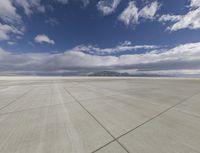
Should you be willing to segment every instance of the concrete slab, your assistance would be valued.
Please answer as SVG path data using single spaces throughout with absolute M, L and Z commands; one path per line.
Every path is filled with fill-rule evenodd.
M 108 134 L 104 130 L 85 110 L 83 110 L 79 104 L 69 104 L 57 105 L 57 106 L 20 112 L 16 113 L 12 113 L 0 116 L 0 152 L 3 153 L 36 153 L 34 152 L 41 153 L 86 153 L 91 152 L 107 143 L 112 140 L 112 137 Z
M 162 106 L 141 102 L 143 101 L 127 101 L 125 98 L 124 101 L 118 101 L 115 99 L 108 98 L 104 97 L 100 98 L 102 99 L 94 99 L 90 100 L 82 101 L 81 102 L 87 110 L 93 114 L 108 130 L 112 135 L 116 138 L 134 128 L 146 121 L 155 116 L 167 108 Z
M 176 107 L 175 108 L 175 109 L 183 112 L 188 113 L 192 115 L 195 115 L 200 117 L 200 94 L 198 94 L 194 96 L 189 99 L 180 105 Z
M 135 81 L 131 83 L 135 85 L 129 89 L 124 91 L 120 91 L 125 95 L 128 95 L 134 98 L 139 97 L 137 98 L 149 99 L 149 101 L 153 101 L 155 103 L 162 105 L 168 106 L 172 106 L 187 98 L 188 97 L 192 96 L 194 93 L 199 92 L 199 90 L 198 86 L 200 86 L 200 84 L 197 80 L 197 82 L 190 80 L 192 81 L 184 80 L 158 80 L 149 80 L 147 79 L 142 82 L 141 81 Z
M 14 112 L 31 109 L 43 107 L 48 106 L 61 104 L 66 103 L 71 103 L 76 101 L 67 93 L 66 92 L 62 86 L 63 85 L 55 84 L 53 85 L 44 85 L 38 86 L 40 85 L 35 86 L 31 91 L 19 99 L 16 100 L 16 101 L 5 108 L 1 110 L 0 109 L 0 114 L 5 113 Z
M 140 92 L 132 91 L 125 91 L 125 96 L 126 94 L 132 97 L 136 97 L 145 99 L 149 99 L 149 101 L 153 101 L 155 103 L 165 106 L 172 106 L 178 103 L 195 94 L 199 90 L 193 90 L 195 91 L 189 90 L 179 90 L 175 88 L 174 89 L 168 88 L 170 89 L 164 89 L 161 87 L 158 89 L 150 89 L 147 91 L 138 91 Z M 181 95 L 182 96 L 177 96 L 177 95 Z M 175 91 L 177 92 L 174 92 Z
M 67 92 L 69 93 L 78 100 L 80 101 L 82 100 L 97 99 L 101 98 L 102 95 L 99 93 L 93 92 L 89 89 L 85 87 L 81 86 L 81 84 L 73 84 L 76 86 L 72 88 L 68 87 L 65 85 L 64 88 L 66 91 Z
M 22 96 L 27 93 L 33 88 L 29 86 L 25 86 L 19 87 L 21 86 L 12 87 L 12 86 L 7 88 L 1 92 L 0 93 L 0 110 L 8 105 Z
M 148 123 L 120 138 L 119 141 L 128 149 L 130 153 L 150 153 L 148 152 L 163 153 L 173 152 L 176 153 L 199 153 L 200 149 L 200 118 L 177 111 L 172 110 L 164 114 Z

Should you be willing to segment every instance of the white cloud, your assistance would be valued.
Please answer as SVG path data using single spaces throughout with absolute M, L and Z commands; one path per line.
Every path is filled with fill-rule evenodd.
M 182 29 L 200 29 L 200 0 L 190 0 L 190 8 L 188 12 L 184 15 L 172 15 L 166 14 L 168 15 L 162 15 L 159 19 L 160 22 L 167 23 L 167 21 L 171 22 L 169 23 L 170 25 L 166 28 L 171 31 L 176 31 Z
M 37 11 L 41 12 L 45 12 L 45 7 L 41 4 L 41 0 L 15 0 L 14 3 L 18 6 L 23 8 L 26 15 L 28 15 L 28 16 L 32 14 L 33 12 L 34 10 L 34 12 Z
M 3 40 L 9 40 L 10 38 L 10 36 L 8 35 L 12 34 L 23 35 L 23 32 L 12 26 L 5 24 L 1 24 L 0 22 L 0 41 Z
M 17 9 L 20 7 L 23 8 L 26 15 L 30 15 L 34 12 L 45 12 L 45 7 L 41 4 L 41 0 L 1 0 L 0 3 L 0 19 L 7 23 L 13 23 L 11 24 L 17 23 L 21 23 L 21 16 L 17 13 Z
M 182 16 L 180 20 L 179 21 L 175 23 L 171 26 L 168 28 L 172 31 L 176 31 L 178 30 L 187 28 L 192 29 L 199 29 L 200 27 L 200 8 L 193 10 L 187 13 L 186 15 Z
M 157 1 L 153 2 L 150 4 L 146 6 L 142 9 L 140 10 L 139 15 L 141 17 L 147 19 L 152 19 L 155 15 L 159 8 L 159 5 Z
M 94 55 L 109 55 L 117 53 L 126 52 L 135 52 L 137 50 L 142 49 L 143 51 L 146 50 L 146 51 L 149 50 L 157 49 L 160 47 L 153 45 L 131 45 L 133 44 L 129 41 L 126 41 L 112 48 L 101 48 L 90 45 L 87 46 L 83 45 L 78 46 L 72 49 L 75 50 L 77 53 L 77 51 L 86 53 Z
M 105 15 L 108 15 L 114 12 L 115 12 L 116 9 L 121 1 L 122 0 L 109 0 L 111 1 L 105 0 L 100 0 L 97 5 L 98 10 L 102 12 L 104 16 Z
M 200 71 L 200 42 L 194 43 L 180 45 L 171 49 L 165 50 L 165 52 L 148 52 L 140 54 L 129 54 L 118 56 L 114 56 L 110 55 L 106 56 L 92 55 L 87 53 L 81 52 L 76 47 L 70 50 L 68 50 L 62 53 L 28 53 L 14 54 L 10 52 L 0 49 L 0 73 L 7 71 L 18 72 L 22 71 L 25 72 L 33 72 L 37 73 L 40 72 L 49 74 L 53 73 L 69 71 L 86 72 L 100 70 L 136 70 L 139 72 L 146 73 L 166 71 L 180 71 L 187 70 L 189 71 L 196 70 Z
M 118 19 L 126 25 L 129 26 L 127 25 L 131 25 L 138 24 L 139 23 L 139 19 L 153 19 L 156 14 L 157 10 L 158 12 L 159 7 L 159 3 L 156 1 L 151 3 L 144 7 L 143 7 L 140 11 L 137 7 L 134 1 L 130 1 L 132 2 L 129 2 L 128 7 L 122 12 L 118 18 Z
M 21 18 L 18 14 L 17 15 L 16 9 L 12 3 L 12 0 L 1 0 L 0 3 L 0 19 L 4 20 L 3 21 L 11 23 L 16 22 L 20 22 Z
M 84 7 L 86 7 L 90 2 L 90 0 L 78 0 L 78 1 L 82 2 Z M 54 0 L 56 1 L 63 4 L 68 4 L 70 0 Z M 72 1 L 73 0 L 71 0 L 71 1 Z
M 195 8 L 196 7 L 200 7 L 200 0 L 190 0 L 190 6 Z
M 29 15 L 33 13 L 33 9 L 35 13 L 37 11 L 43 12 L 45 11 L 44 8 L 45 7 L 41 5 L 41 0 L 1 0 L 0 3 L 0 20 L 2 21 L 0 24 L 0 41 L 3 40 L 9 40 L 12 35 L 15 34 L 15 37 L 19 37 L 19 35 L 23 35 L 23 34 L 25 31 L 25 27 L 23 24 L 22 17 L 17 13 L 20 6 L 21 7 L 24 9 L 26 15 Z
M 168 21 L 173 22 L 178 21 L 183 17 L 180 15 L 175 15 L 165 14 L 167 15 L 163 15 L 159 18 L 159 22 L 167 22 Z
M 41 12 L 45 12 L 45 7 L 41 4 L 41 0 L 1 0 L 0 3 L 0 19 L 7 23 L 20 23 L 21 21 L 21 16 L 17 13 L 17 9 L 18 7 L 22 7 L 23 8 L 26 15 L 30 15 L 34 12 L 38 11 Z
M 53 45 L 54 44 L 55 44 L 54 40 L 52 40 L 47 36 L 43 34 L 39 34 L 41 35 L 37 35 L 34 40 L 36 41 L 34 42 L 41 43 L 48 43 Z
M 138 12 L 138 8 L 136 6 L 134 1 L 130 1 L 132 2 L 129 2 L 128 7 L 123 11 L 119 17 L 119 20 L 123 22 L 125 25 L 134 24 L 138 23 L 138 19 L 139 17 Z

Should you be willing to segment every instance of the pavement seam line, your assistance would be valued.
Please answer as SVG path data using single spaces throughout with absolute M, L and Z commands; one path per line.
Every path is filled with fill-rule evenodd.
M 33 88 L 30 89 L 23 94 L 18 97 L 10 102 L 6 105 L 0 108 L 0 111 L 12 104 L 14 103 L 29 93 Z
M 128 153 L 130 152 L 112 135 L 108 129 L 106 129 L 106 128 L 97 118 L 84 107 L 81 103 L 82 102 L 80 102 L 67 90 L 64 86 L 64 90 L 71 96 L 72 96 L 73 99 L 87 112 L 100 126 L 114 139 L 103 146 L 99 148 L 94 151 L 91 152 L 94 153 L 103 148 L 111 143 L 115 141 Z

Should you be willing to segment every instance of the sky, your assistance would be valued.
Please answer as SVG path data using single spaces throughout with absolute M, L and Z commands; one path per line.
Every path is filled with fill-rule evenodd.
M 16 74 L 39 75 L 78 75 L 101 71 L 108 71 L 127 72 L 131 74 L 151 74 L 181 76 L 200 76 L 200 0 L 103 0 L 0 0 L 0 75 Z

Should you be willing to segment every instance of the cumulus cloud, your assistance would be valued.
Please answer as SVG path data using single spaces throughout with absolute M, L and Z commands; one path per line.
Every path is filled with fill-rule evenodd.
M 26 53 L 16 54 L 0 49 L 0 72 L 2 73 L 6 71 L 18 72 L 22 71 L 25 72 L 29 72 L 29 71 L 37 73 L 38 72 L 46 73 L 67 72 L 73 71 L 82 72 L 86 72 L 100 70 L 135 70 L 139 72 L 144 72 L 149 73 L 165 71 L 181 71 L 186 70 L 191 71 L 200 70 L 200 42 L 197 43 L 183 44 L 167 50 L 160 52 L 156 52 L 152 51 L 141 54 L 127 54 L 118 56 L 110 55 L 104 56 L 96 55 L 92 55 L 79 50 L 75 48 L 66 51 L 62 53 L 57 53 L 53 54 L 49 53 Z
M 103 13 L 103 15 L 108 15 L 114 12 L 115 12 L 116 9 L 121 1 L 122 0 L 109 0 L 111 1 L 106 0 L 102 0 L 98 2 L 97 7 L 99 11 Z
M 13 4 L 12 1 L 13 0 L 1 0 L 0 3 L 0 19 L 4 20 L 3 21 L 11 23 L 16 22 L 20 22 L 21 18 L 18 14 L 17 15 L 16 9 Z
M 150 4 L 141 9 L 139 13 L 139 16 L 146 19 L 152 19 L 155 15 L 159 8 L 159 5 L 157 1 L 153 2 Z
M 196 8 L 196 7 L 200 7 L 200 0 L 190 0 L 190 6 Z
M 34 40 L 36 41 L 34 42 L 41 43 L 48 43 L 54 45 L 55 44 L 54 40 L 52 40 L 47 36 L 43 34 L 39 34 L 41 35 L 37 35 Z
M 41 0 L 1 0 L 0 3 L 0 21 L 1 19 L 0 28 L 0 41 L 5 40 L 9 40 L 12 35 L 15 34 L 16 37 L 19 37 L 19 35 L 23 35 L 23 34 L 25 31 L 25 27 L 23 24 L 22 17 L 18 14 L 18 10 L 17 9 L 21 7 L 22 8 L 23 8 L 26 15 L 30 15 L 34 12 L 41 11 L 39 12 L 43 12 L 45 11 L 44 6 L 41 5 Z
M 35 11 L 43 12 L 45 11 L 45 7 L 41 5 L 41 0 L 9 0 L 1 0 L 0 3 L 0 19 L 8 23 L 12 23 L 21 22 L 21 16 L 17 13 L 17 9 L 18 7 L 22 7 L 23 8 L 26 15 L 29 15 L 33 13 L 33 9 Z
M 129 2 L 128 6 L 120 15 L 118 19 L 126 25 L 135 24 L 139 23 L 138 22 L 139 15 L 138 14 L 138 8 L 136 6 L 134 1 L 130 1 L 132 2 Z
M 174 23 L 171 27 L 168 28 L 172 31 L 176 31 L 178 30 L 187 28 L 192 29 L 199 29 L 200 27 L 200 8 L 193 10 L 189 12 L 185 15 L 181 17 L 181 18 L 178 22 Z
M 128 25 L 132 25 L 137 24 L 139 23 L 139 19 L 153 19 L 156 14 L 157 10 L 158 12 L 159 7 L 159 3 L 156 1 L 151 3 L 144 7 L 140 10 L 137 7 L 134 1 L 130 1 L 132 2 L 129 2 L 128 7 L 121 13 L 119 17 L 118 16 L 119 21 L 123 22 L 124 24 L 128 26 Z
M 172 15 L 166 14 L 168 15 L 162 15 L 159 19 L 159 21 L 164 23 L 171 24 L 166 28 L 171 31 L 176 31 L 182 29 L 200 29 L 200 0 L 190 0 L 190 4 L 189 6 L 190 8 L 188 12 L 184 15 Z M 167 23 L 168 22 L 170 23 Z

